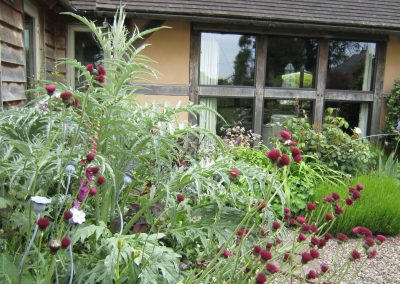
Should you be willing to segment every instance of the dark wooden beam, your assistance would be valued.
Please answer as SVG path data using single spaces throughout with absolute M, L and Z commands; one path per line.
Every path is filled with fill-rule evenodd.
M 301 89 L 292 89 L 270 88 L 265 88 L 264 91 L 264 98 L 275 99 L 310 99 L 315 100 L 317 96 L 317 91 L 315 90 Z
M 314 123 L 318 128 L 322 127 L 324 110 L 324 98 L 326 86 L 327 76 L 328 63 L 329 49 L 329 40 L 325 39 L 320 40 L 318 57 L 318 61 L 317 84 L 317 90 L 315 102 L 314 107 Z
M 371 123 L 371 127 L 370 134 L 373 135 L 378 134 L 380 129 L 380 119 L 383 100 L 383 90 L 384 74 L 386 57 L 387 47 L 387 42 L 379 42 L 377 45 L 376 63 L 376 67 L 374 89 L 374 93 L 372 109 Z
M 198 88 L 198 92 L 199 96 L 204 97 L 222 97 L 243 98 L 253 98 L 255 95 L 254 87 L 245 87 L 223 86 L 199 86 Z
M 190 50 L 189 73 L 189 99 L 193 104 L 198 104 L 199 90 L 199 75 L 200 53 L 201 35 L 199 31 L 193 31 L 192 29 L 190 37 Z M 192 124 L 198 124 L 198 118 L 192 115 L 189 115 L 189 122 Z
M 332 100 L 339 101 L 344 101 L 363 102 L 369 102 L 373 101 L 374 97 L 374 92 L 356 91 L 335 90 L 326 90 L 324 98 L 327 100 L 334 101 Z
M 255 97 L 254 108 L 254 132 L 257 134 L 262 135 L 262 129 L 264 122 L 264 90 L 266 74 L 266 68 L 267 46 L 267 37 L 263 35 L 257 36 L 256 53 L 256 59 L 255 82 L 255 89 L 254 93 Z
M 136 93 L 140 94 L 151 95 L 158 95 L 177 96 L 188 96 L 189 94 L 189 85 L 164 85 L 144 84 L 140 84 L 141 89 L 139 89 Z

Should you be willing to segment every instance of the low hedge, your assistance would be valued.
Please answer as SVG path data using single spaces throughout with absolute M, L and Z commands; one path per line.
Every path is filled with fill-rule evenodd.
M 351 229 L 357 226 L 363 226 L 369 228 L 373 233 L 377 234 L 394 235 L 400 233 L 400 184 L 397 179 L 390 177 L 380 177 L 376 175 L 368 175 L 354 178 L 350 184 L 355 185 L 360 183 L 364 185 L 365 189 L 361 191 L 362 197 L 352 205 L 347 207 L 342 215 L 338 216 L 336 221 L 331 229 L 331 233 L 336 233 L 341 232 L 351 234 Z M 341 201 L 344 205 L 344 200 L 348 195 L 348 187 L 339 185 L 333 186 L 330 184 L 322 184 L 317 187 L 314 201 L 322 200 L 324 196 L 331 194 L 335 192 L 339 193 L 342 199 Z

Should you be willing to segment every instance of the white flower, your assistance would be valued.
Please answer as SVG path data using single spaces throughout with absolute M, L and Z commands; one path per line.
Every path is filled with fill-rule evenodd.
M 359 135 L 363 134 L 362 133 L 362 131 L 359 127 L 355 127 L 354 130 L 355 133 Z
M 32 196 L 31 199 L 33 207 L 34 210 L 36 214 L 38 214 L 45 210 L 47 207 L 47 205 L 51 203 L 51 199 L 47 198 L 48 197 L 38 196 Z
M 73 207 L 69 210 L 71 211 L 73 215 L 72 218 L 72 222 L 76 224 L 83 224 L 81 223 L 85 222 L 85 213 L 81 210 L 78 209 L 74 207 Z

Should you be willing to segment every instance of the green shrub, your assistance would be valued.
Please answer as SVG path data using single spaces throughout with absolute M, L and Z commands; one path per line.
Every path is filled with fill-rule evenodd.
M 400 80 L 395 82 L 394 87 L 391 93 L 387 103 L 387 111 L 385 124 L 384 133 L 389 134 L 395 134 L 392 136 L 388 136 L 385 140 L 387 147 L 391 150 L 397 149 L 396 145 L 398 145 L 399 138 L 398 131 L 397 127 L 399 127 L 400 119 Z
M 335 170 L 339 170 L 352 175 L 367 173 L 373 167 L 375 160 L 375 156 L 368 141 L 362 139 L 352 130 L 348 128 L 348 123 L 342 118 L 335 115 L 333 109 L 328 109 L 321 130 L 317 129 L 310 125 L 306 119 L 302 118 L 293 118 L 287 121 L 284 125 L 288 130 L 292 132 L 293 139 L 299 143 L 298 147 L 302 150 L 304 155 L 314 156 L 319 160 Z M 351 136 L 345 131 L 354 132 Z
M 352 205 L 345 209 L 345 213 L 337 218 L 337 222 L 331 227 L 331 232 L 335 233 L 339 232 L 350 233 L 352 228 L 356 226 L 363 226 L 368 228 L 373 232 L 377 234 L 379 233 L 388 235 L 392 235 L 400 233 L 400 183 L 395 179 L 391 177 L 383 177 L 376 175 L 370 175 L 368 176 L 361 176 L 354 179 L 350 184 L 356 184 L 360 183 L 365 186 L 365 190 L 361 191 L 362 197 Z M 342 198 L 346 198 L 348 194 L 348 188 L 344 186 L 333 186 L 329 184 L 322 184 L 317 188 L 314 200 L 320 200 L 325 196 L 335 192 L 339 193 Z

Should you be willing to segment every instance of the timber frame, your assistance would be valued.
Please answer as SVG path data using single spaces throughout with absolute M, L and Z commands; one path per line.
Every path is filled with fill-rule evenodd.
M 314 123 L 318 128 L 322 125 L 325 101 L 345 101 L 359 103 L 365 102 L 370 104 L 370 124 L 369 131 L 371 135 L 379 133 L 380 113 L 383 102 L 383 83 L 388 37 L 381 34 L 338 32 L 325 32 L 309 30 L 303 31 L 254 27 L 231 26 L 200 24 L 192 24 L 190 59 L 190 76 L 189 99 L 194 103 L 198 103 L 200 97 L 254 98 L 253 129 L 255 133 L 262 135 L 264 104 L 264 99 L 305 99 L 314 101 L 314 108 L 313 113 Z M 254 86 L 205 86 L 199 85 L 199 78 L 200 44 L 201 32 L 240 33 L 256 35 L 256 57 L 255 82 Z M 319 39 L 319 45 L 316 75 L 316 89 L 292 89 L 265 87 L 266 60 L 268 49 L 268 35 L 277 35 L 299 37 L 310 37 Z M 328 70 L 329 40 L 356 40 L 376 43 L 376 57 L 374 69 L 373 91 L 334 90 L 326 89 L 327 74 Z M 190 118 L 192 123 L 198 122 L 194 118 Z

